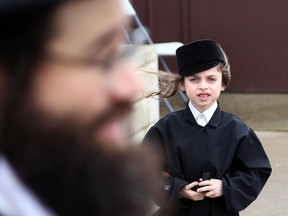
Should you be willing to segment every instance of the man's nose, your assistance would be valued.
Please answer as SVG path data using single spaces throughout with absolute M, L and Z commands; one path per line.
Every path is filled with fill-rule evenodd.
M 121 101 L 124 100 L 128 100 L 130 101 L 134 99 L 139 95 L 141 90 L 143 86 L 143 81 L 140 76 L 139 71 L 127 61 L 124 61 L 120 63 L 118 69 L 117 67 L 118 73 L 118 74 L 113 83 L 113 86 L 110 87 L 110 95 L 113 100 L 117 100 Z

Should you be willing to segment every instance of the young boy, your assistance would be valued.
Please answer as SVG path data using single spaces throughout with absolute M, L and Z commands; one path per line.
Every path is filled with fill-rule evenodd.
M 170 113 L 158 121 L 148 132 L 143 142 L 156 150 L 163 165 L 163 184 L 161 188 L 165 191 L 165 199 L 155 200 L 160 207 L 156 214 L 165 216 L 172 215 L 201 216 L 232 216 L 239 215 L 239 211 L 245 209 L 250 203 L 256 199 L 271 173 L 270 163 L 261 143 L 252 129 L 234 115 L 223 111 L 217 101 L 221 93 L 229 84 L 231 78 L 230 67 L 227 57 L 220 45 L 212 40 L 200 40 L 181 46 L 176 52 L 179 74 L 160 74 L 160 91 L 152 94 L 162 97 L 169 97 L 176 93 L 179 88 L 187 94 L 190 101 L 184 110 Z

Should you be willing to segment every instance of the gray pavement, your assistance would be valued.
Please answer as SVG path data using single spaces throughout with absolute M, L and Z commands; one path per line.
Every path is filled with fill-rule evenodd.
M 288 132 L 264 132 L 256 131 L 256 132 L 263 144 L 267 154 L 268 154 L 272 167 L 272 174 L 266 185 L 261 193 L 257 199 L 246 209 L 239 214 L 242 216 L 288 216 L 288 156 Z

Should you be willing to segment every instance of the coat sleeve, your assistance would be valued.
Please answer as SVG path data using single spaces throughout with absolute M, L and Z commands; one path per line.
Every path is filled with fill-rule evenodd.
M 223 182 L 223 188 L 226 205 L 229 212 L 238 212 L 244 209 L 251 203 L 255 200 L 264 186 L 272 171 L 270 163 L 261 143 L 252 129 L 249 129 L 246 135 L 242 137 L 238 146 L 234 159 L 232 169 L 222 178 Z
M 162 180 L 159 186 L 159 193 L 161 195 L 154 198 L 155 203 L 162 209 L 168 209 L 172 211 L 180 210 L 186 207 L 186 200 L 179 197 L 179 192 L 182 187 L 189 183 L 184 180 L 180 178 L 172 176 L 163 175 L 163 172 L 167 172 L 171 175 L 168 170 L 169 170 L 167 163 L 165 152 L 165 148 L 163 138 L 163 133 L 156 127 L 151 127 L 147 134 L 144 136 L 143 144 L 147 146 L 153 150 L 156 154 L 161 165 L 161 170 L 159 170 L 159 175 L 161 175 Z

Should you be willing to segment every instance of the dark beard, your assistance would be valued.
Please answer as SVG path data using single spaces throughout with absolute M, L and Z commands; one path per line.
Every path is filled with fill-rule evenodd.
M 148 158 L 146 154 L 138 148 L 125 148 L 105 149 L 102 144 L 93 139 L 92 128 L 98 126 L 96 121 L 84 130 L 77 126 L 72 122 L 65 120 L 59 121 L 49 118 L 42 113 L 34 109 L 23 106 L 16 112 L 15 117 L 10 119 L 6 125 L 3 136 L 2 151 L 16 171 L 18 175 L 22 180 L 36 195 L 42 202 L 50 208 L 58 215 L 77 216 L 81 215 L 130 216 L 145 216 L 150 209 L 150 194 L 153 190 L 155 173 L 151 170 L 151 157 Z M 105 119 L 108 115 L 102 115 L 104 116 L 99 123 Z

